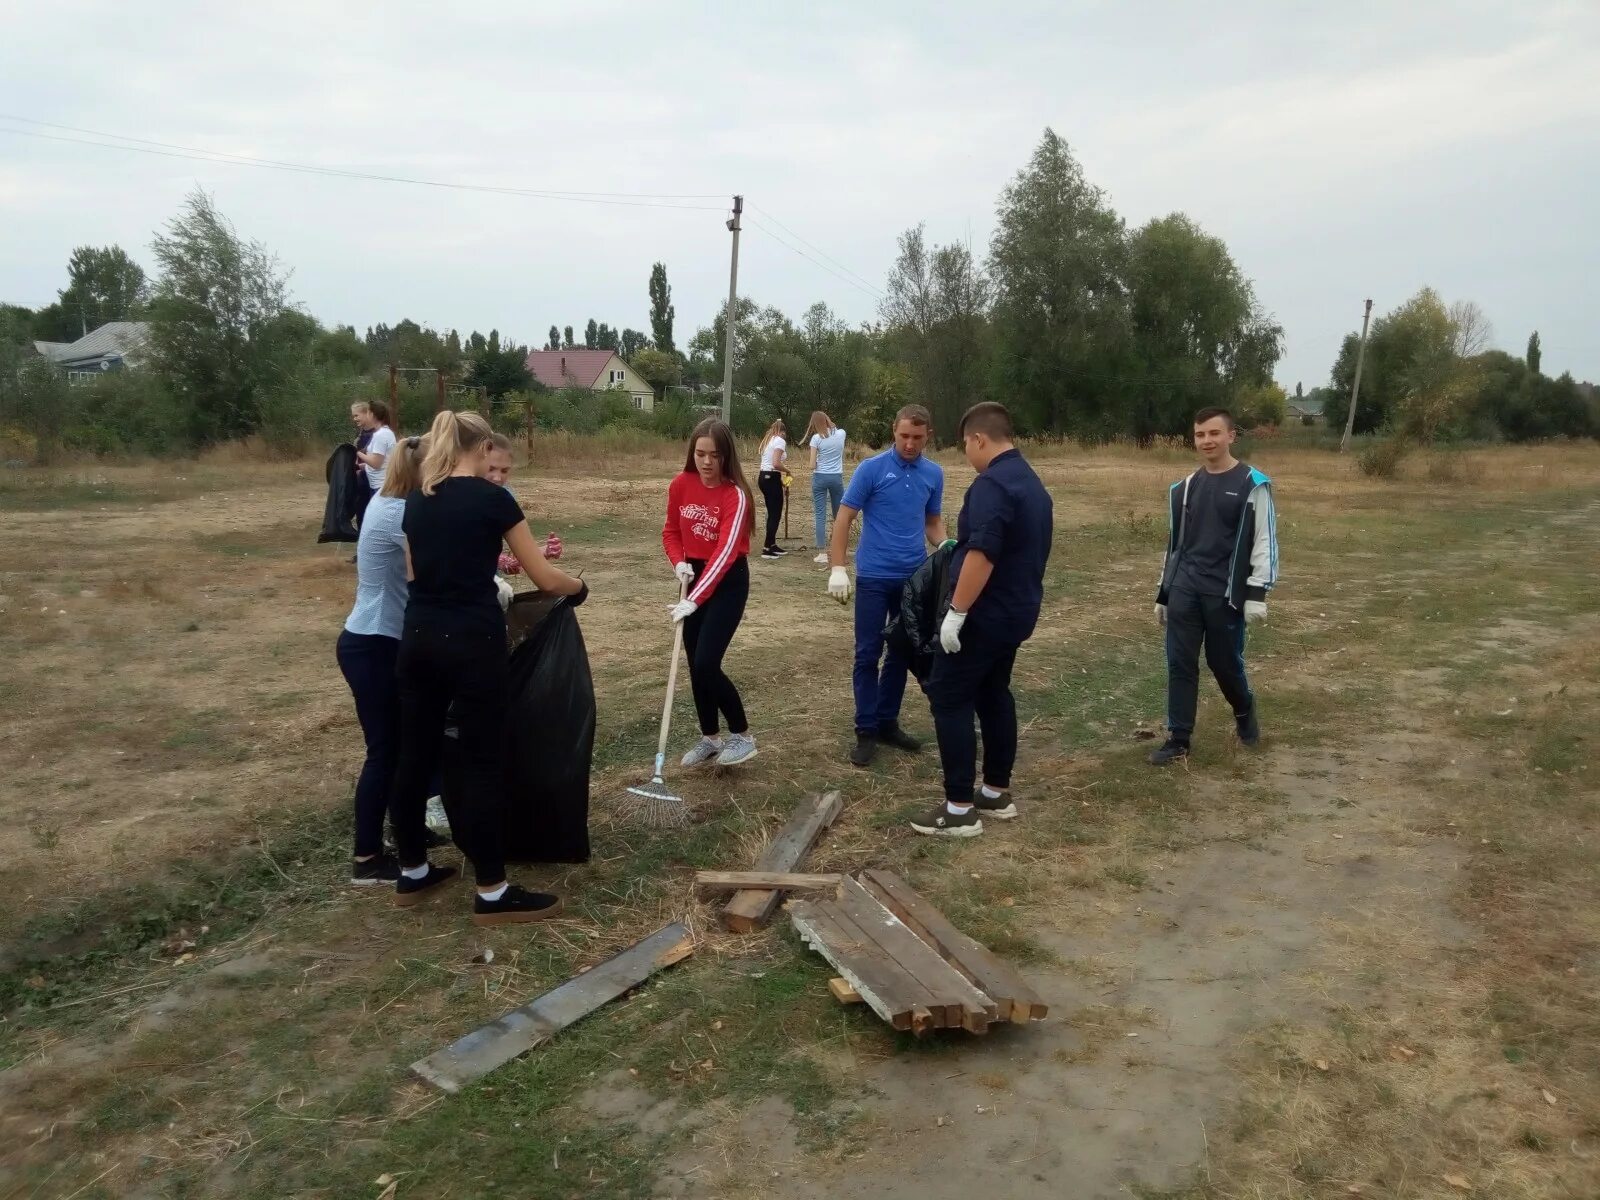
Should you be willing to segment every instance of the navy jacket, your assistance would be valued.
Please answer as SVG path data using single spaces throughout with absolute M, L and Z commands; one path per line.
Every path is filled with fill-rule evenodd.
M 1053 500 L 1038 476 L 1018 451 L 1012 448 L 996 457 L 968 488 L 958 522 L 958 543 L 950 568 L 950 579 L 957 582 L 968 551 L 979 550 L 993 563 L 993 573 L 969 613 L 969 626 L 996 643 L 1019 645 L 1033 633 L 1042 606 L 1044 573 L 1053 541 Z

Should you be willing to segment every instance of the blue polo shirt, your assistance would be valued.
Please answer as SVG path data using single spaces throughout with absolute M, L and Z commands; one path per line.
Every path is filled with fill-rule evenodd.
M 951 564 L 951 580 L 957 580 L 968 550 L 981 550 L 994 566 L 990 579 L 969 612 L 969 622 L 998 643 L 1019 645 L 1033 633 L 1043 601 L 1043 578 L 1053 538 L 1053 501 L 1039 477 L 1015 448 L 998 455 L 974 481 L 967 492 L 958 521 L 958 545 Z
M 841 504 L 862 511 L 864 526 L 857 550 L 857 574 L 859 578 L 907 580 L 926 559 L 926 518 L 942 513 L 943 469 L 922 455 L 908 463 L 892 447 L 864 461 L 856 468 L 844 493 Z

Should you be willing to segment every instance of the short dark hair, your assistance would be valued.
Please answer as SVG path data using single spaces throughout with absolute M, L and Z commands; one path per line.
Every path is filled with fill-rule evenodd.
M 1206 407 L 1196 412 L 1192 422 L 1195 427 L 1217 417 L 1222 417 L 1230 430 L 1238 428 L 1233 416 L 1227 409 L 1220 407 Z
M 388 403 L 380 399 L 375 399 L 365 402 L 367 407 L 374 417 L 386 426 L 392 425 L 393 421 L 391 411 Z
M 926 427 L 931 426 L 931 417 L 929 412 L 924 406 L 916 404 L 908 404 L 897 411 L 894 423 L 895 427 L 902 421 L 908 420 L 917 426 Z
M 982 434 L 996 441 L 1010 441 L 1014 435 L 1013 423 L 1007 408 L 1002 403 L 986 401 L 975 404 L 964 413 L 958 425 L 957 436 L 963 438 L 970 434 Z

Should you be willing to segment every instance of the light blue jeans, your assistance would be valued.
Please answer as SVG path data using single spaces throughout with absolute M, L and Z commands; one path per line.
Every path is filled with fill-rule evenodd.
M 843 493 L 843 475 L 839 473 L 829 474 L 813 473 L 811 484 L 815 530 L 815 544 L 819 551 L 826 550 L 828 546 L 832 522 L 837 516 Z M 824 517 L 824 496 L 828 501 L 828 518 Z

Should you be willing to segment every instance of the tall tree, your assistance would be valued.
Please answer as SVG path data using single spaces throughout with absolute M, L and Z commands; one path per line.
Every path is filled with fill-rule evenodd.
M 573 327 L 569 325 L 564 327 L 563 334 L 562 348 L 572 349 L 575 345 Z
M 1370 432 L 1402 420 L 1408 394 L 1426 380 L 1443 380 L 1442 365 L 1455 358 L 1456 329 L 1441 298 L 1432 288 L 1424 288 L 1403 304 L 1371 323 L 1354 426 L 1356 433 Z M 1359 338 L 1353 333 L 1346 336 L 1331 376 L 1332 394 L 1324 416 L 1330 427 L 1342 428 L 1346 420 L 1359 350 Z
M 547 343 L 545 348 L 548 350 L 555 350 L 561 348 L 562 343 L 560 331 L 556 325 L 552 325 L 549 330 Z
M 650 340 L 643 332 L 629 328 L 622 330 L 619 340 L 619 351 L 625 359 L 631 360 L 633 356 L 650 347 Z
M 1477 304 L 1471 301 L 1461 300 L 1449 305 L 1448 316 L 1456 330 L 1454 351 L 1459 358 L 1471 358 L 1486 351 L 1493 336 L 1493 328 L 1487 316 Z
M 584 339 L 584 344 L 586 348 L 591 349 L 597 348 L 598 342 L 598 327 L 595 318 L 590 318 L 585 326 Z
M 933 413 L 935 433 L 942 439 L 952 439 L 961 413 L 981 396 L 987 360 L 991 285 L 965 245 L 957 244 L 927 249 L 922 224 L 900 235 L 900 252 L 890 273 L 881 312 L 887 325 L 889 348 L 912 369 L 917 393 Z
M 606 323 L 601 323 L 598 327 L 595 340 L 595 348 L 617 351 L 620 343 L 618 333 Z
M 676 309 L 671 302 L 671 292 L 664 263 L 658 262 L 652 266 L 649 282 L 650 320 L 653 340 L 655 348 L 669 353 L 674 351 L 673 330 Z
M 1535 376 L 1539 376 L 1542 359 L 1542 353 L 1539 334 L 1536 329 L 1530 336 L 1527 346 L 1525 362 L 1530 372 Z

